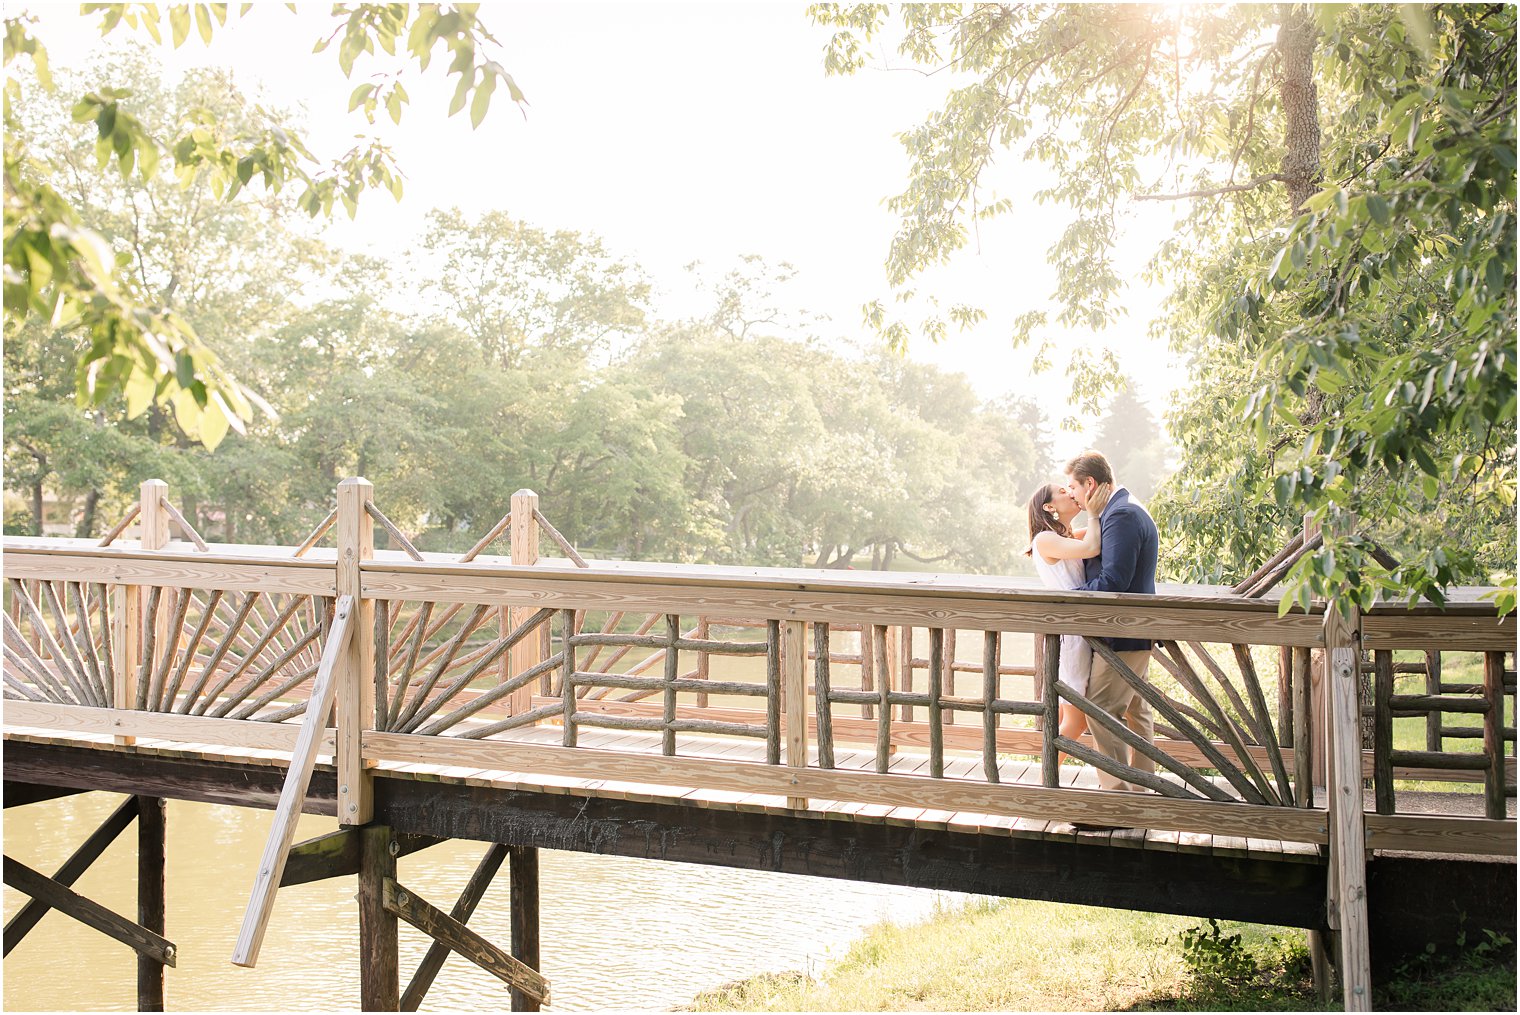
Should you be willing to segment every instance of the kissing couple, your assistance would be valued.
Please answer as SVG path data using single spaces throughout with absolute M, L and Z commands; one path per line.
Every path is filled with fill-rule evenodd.
M 1154 594 L 1159 532 L 1147 510 L 1116 482 L 1106 457 L 1090 449 L 1072 458 L 1065 468 L 1065 483 L 1048 483 L 1036 490 L 1027 505 L 1031 544 L 1027 552 L 1045 586 L 1058 590 Z M 1126 680 L 1079 635 L 1062 635 L 1058 678 L 1117 719 L 1148 743 L 1154 742 L 1154 721 L 1150 707 Z M 1107 757 L 1144 772 L 1155 772 L 1155 763 L 1109 731 L 1098 727 L 1090 729 L 1097 749 Z M 1150 639 L 1116 638 L 1103 640 L 1123 663 L 1143 680 L 1147 677 L 1152 646 Z M 1064 700 L 1060 705 L 1060 735 L 1076 740 L 1088 727 L 1085 714 Z M 1144 792 L 1148 790 L 1101 770 L 1096 773 L 1100 789 Z M 1086 512 L 1087 526 L 1080 530 L 1072 525 L 1079 514 Z

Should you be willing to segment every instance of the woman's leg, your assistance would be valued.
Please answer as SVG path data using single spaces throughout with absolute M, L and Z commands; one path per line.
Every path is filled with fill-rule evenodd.
M 1074 740 L 1078 740 L 1088 727 L 1087 717 L 1074 705 L 1062 701 L 1059 707 L 1059 732 L 1062 737 Z M 1059 756 L 1063 761 L 1069 756 L 1063 753 Z

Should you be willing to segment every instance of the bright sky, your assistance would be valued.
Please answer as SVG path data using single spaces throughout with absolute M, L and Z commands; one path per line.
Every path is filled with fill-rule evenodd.
M 373 128 L 347 108 L 350 91 L 382 66 L 359 59 L 352 79 L 344 79 L 333 51 L 311 54 L 312 43 L 331 29 L 327 4 L 305 4 L 293 15 L 281 4 L 263 3 L 204 47 L 195 35 L 178 51 L 162 47 L 167 77 L 197 63 L 230 67 L 243 89 L 276 106 L 305 108 L 318 156 L 340 154 L 360 132 L 376 134 L 393 148 L 406 175 L 406 197 L 399 205 L 378 191 L 362 200 L 357 222 L 334 224 L 331 239 L 353 249 L 393 255 L 415 244 L 430 208 L 458 204 L 466 213 L 500 209 L 540 227 L 595 233 L 614 251 L 640 262 L 656 281 L 658 312 L 671 318 L 696 313 L 707 306 L 683 266 L 698 260 L 719 276 L 746 253 L 792 263 L 800 270 L 782 303 L 828 315 L 820 335 L 850 341 L 862 339 L 861 304 L 889 295 L 881 265 L 897 221 L 882 203 L 906 183 L 907 160 L 895 137 L 941 103 L 948 79 L 883 67 L 903 62 L 887 52 L 854 78 L 825 78 L 821 58 L 827 35 L 794 3 L 484 4 L 481 17 L 503 44 L 499 58 L 529 98 L 524 116 L 499 89 L 483 126 L 472 131 L 466 114 L 444 118 L 452 89 L 440 58 L 423 74 L 410 65 L 403 77 L 412 102 L 398 128 L 384 114 Z M 944 306 L 969 300 L 989 309 L 989 321 L 936 347 L 919 340 L 910 356 L 969 374 L 983 396 L 1014 393 L 1036 398 L 1054 423 L 1069 414 L 1061 374 L 1030 375 L 1028 352 L 1011 349 L 1007 338 L 1014 315 L 1047 300 L 1055 281 L 1043 257 L 1065 222 L 1061 210 L 1034 205 L 1038 168 L 1009 156 L 997 168 L 996 190 L 1019 208 L 931 281 Z M 1184 376 L 1163 347 L 1146 339 L 1146 326 L 1161 298 L 1137 277 L 1151 238 L 1167 221 L 1160 210 L 1136 213 L 1121 254 L 1134 279 L 1129 323 L 1107 337 L 1158 418 Z M 55 66 L 86 68 L 99 60 L 98 18 L 80 18 L 77 7 L 33 7 Z M 1081 449 L 1082 435 L 1057 432 L 1057 456 Z M 1075 348 L 1090 336 L 1065 333 L 1060 344 Z

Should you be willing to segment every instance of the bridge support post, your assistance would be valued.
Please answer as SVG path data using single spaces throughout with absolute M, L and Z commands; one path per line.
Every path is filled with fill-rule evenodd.
M 138 922 L 140 926 L 161 936 L 165 933 L 166 887 L 166 802 L 163 798 L 139 796 L 137 800 L 138 822 Z M 140 546 L 145 551 L 160 551 L 169 543 L 169 517 L 165 507 L 169 487 L 163 480 L 151 479 L 141 483 L 139 504 Z M 131 669 L 118 677 L 126 691 L 115 703 L 117 708 L 132 708 L 141 689 L 134 686 L 140 657 L 141 589 L 127 587 L 124 597 L 131 601 L 126 610 L 123 651 L 128 651 Z M 163 1011 L 165 1002 L 165 976 L 163 963 L 140 952 L 137 958 L 137 1003 L 140 1011 Z M 173 657 L 174 647 L 168 644 L 168 619 L 160 610 L 154 642 Z
M 512 846 L 508 849 L 510 896 L 510 950 L 513 957 L 535 970 L 540 970 L 539 899 L 539 859 L 537 846 Z M 512 1011 L 539 1011 L 541 1006 L 532 996 L 515 987 L 510 992 Z
M 374 520 L 368 509 L 373 500 L 373 485 L 363 478 L 344 479 L 337 487 L 337 552 L 336 595 L 353 597 L 353 633 L 336 667 L 337 766 L 338 772 L 338 818 L 341 825 L 356 826 L 367 824 L 373 817 L 371 778 L 362 759 L 362 733 L 374 727 L 375 694 L 374 681 L 374 600 L 361 598 L 361 562 L 374 556 Z
M 510 550 L 512 565 L 530 566 L 539 562 L 540 528 L 537 520 L 538 496 L 534 491 L 523 489 L 513 493 L 511 500 Z M 530 636 L 508 650 L 507 671 L 513 674 L 520 673 L 539 663 L 545 657 L 539 639 Z M 529 684 L 508 695 L 507 714 L 516 715 L 532 710 L 533 685 Z M 534 612 L 531 608 L 515 607 L 502 609 L 502 635 L 506 634 L 523 622 Z
M 1367 894 L 1364 807 L 1361 756 L 1361 720 L 1358 693 L 1360 682 L 1360 622 L 1355 610 L 1350 618 L 1342 616 L 1333 603 L 1328 606 L 1325 618 L 1326 668 L 1329 755 L 1327 759 L 1330 854 L 1328 877 L 1328 914 L 1332 929 L 1338 931 L 1338 956 L 1345 1011 L 1369 1011 L 1371 1007 L 1371 975 Z
M 398 1011 L 400 1006 L 398 918 L 384 906 L 384 882 L 396 879 L 396 858 L 399 851 L 390 827 L 382 825 L 368 825 L 360 830 L 360 863 L 357 900 L 359 905 L 360 941 L 360 1005 L 363 1011 Z
M 166 802 L 162 797 L 136 797 L 138 820 L 138 925 L 161 936 L 165 935 L 166 887 Z M 164 1012 L 165 965 L 160 961 L 139 952 L 137 959 L 137 1003 L 139 1012 Z

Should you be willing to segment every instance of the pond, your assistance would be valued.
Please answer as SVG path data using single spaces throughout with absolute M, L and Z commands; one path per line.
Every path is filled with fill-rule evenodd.
M 937 900 L 954 904 L 969 896 L 811 877 L 554 851 L 541 852 L 541 926 L 543 971 L 552 983 L 554 1010 L 614 1008 L 667 1009 L 689 1003 L 697 992 L 764 971 L 805 970 L 816 973 L 865 929 L 878 921 L 911 922 L 931 913 Z M 324 1010 L 357 1007 L 359 959 L 354 877 L 281 889 L 257 969 L 232 967 L 232 950 L 273 812 L 173 801 L 168 806 L 168 936 L 179 948 L 179 966 L 166 974 L 168 1009 Z M 135 1010 L 135 955 L 128 948 L 60 914 L 50 913 L 4 962 L 4 1003 L 7 1010 Z M 97 793 L 15 808 L 5 813 L 5 853 L 51 874 L 123 798 Z M 441 909 L 448 910 L 486 848 L 481 843 L 449 842 L 400 859 L 399 880 Z M 136 830 L 133 824 L 75 886 L 81 893 L 123 915 L 135 916 Z M 424 1003 L 424 1009 L 506 1009 L 506 986 L 458 956 L 450 957 Z M 509 940 L 507 876 L 504 867 L 472 919 L 471 926 L 505 948 Z M 403 924 L 400 949 L 403 987 L 427 949 L 427 939 Z M 298 840 L 334 830 L 335 819 L 307 815 L 300 821 Z M 7 887 L 3 895 L 6 920 L 20 908 L 25 898 Z

